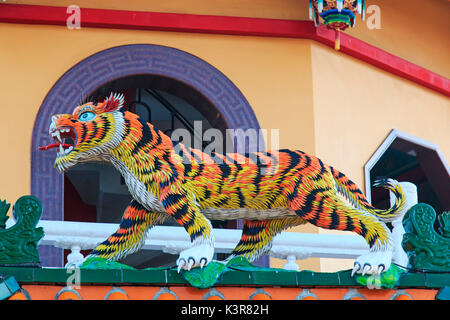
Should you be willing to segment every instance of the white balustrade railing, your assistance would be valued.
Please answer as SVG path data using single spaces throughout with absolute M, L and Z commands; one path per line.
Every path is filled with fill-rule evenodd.
M 295 260 L 311 257 L 319 257 L 353 259 L 366 252 L 369 248 L 363 238 L 355 235 L 307 234 L 303 233 L 284 232 L 274 238 L 270 256 L 282 259 L 287 259 L 289 263 L 285 268 L 298 270 Z M 45 235 L 39 244 L 53 246 L 65 249 L 71 249 L 72 253 L 68 257 L 68 265 L 79 264 L 84 259 L 79 250 L 92 249 L 116 231 L 118 224 L 108 223 L 96 223 L 41 220 L 38 226 L 44 227 Z M 146 240 L 142 248 L 144 250 L 160 250 L 166 253 L 177 254 L 190 246 L 190 239 L 184 228 L 172 226 L 155 226 L 149 232 Z M 214 229 L 216 253 L 231 253 L 241 237 L 242 230 L 220 229 Z
M 369 247 L 363 238 L 357 235 L 339 234 L 313 234 L 289 232 L 283 232 L 275 237 L 269 254 L 273 257 L 288 260 L 283 269 L 294 270 L 300 269 L 295 261 L 311 257 L 345 259 L 354 259 L 368 251 Z M 96 245 L 104 240 L 117 230 L 118 224 L 114 223 L 101 223 L 58 221 L 41 220 L 37 225 L 44 228 L 45 234 L 39 245 L 48 245 L 71 250 L 66 267 L 73 265 L 80 265 L 84 258 L 79 250 L 93 249 Z M 190 245 L 190 239 L 184 228 L 171 226 L 155 226 L 149 231 L 142 250 L 160 250 L 167 253 L 178 254 Z M 406 199 L 406 205 L 398 219 L 393 222 L 394 227 L 393 231 L 394 249 L 393 261 L 406 267 L 407 257 L 401 246 L 401 241 L 404 231 L 401 223 L 403 216 L 410 207 L 417 203 L 417 190 L 415 185 L 407 182 L 401 183 Z M 242 231 L 229 229 L 214 229 L 216 253 L 231 253 L 240 239 Z M 13 223 L 8 220 L 7 227 Z

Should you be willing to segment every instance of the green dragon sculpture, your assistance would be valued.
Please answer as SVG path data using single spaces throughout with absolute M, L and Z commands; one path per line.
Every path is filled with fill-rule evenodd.
M 6 230 L 6 222 L 9 218 L 7 214 L 11 205 L 5 201 L 0 201 L 0 266 L 31 266 L 33 267 L 40 266 L 40 259 L 38 249 L 38 242 L 45 235 L 42 227 L 35 228 L 42 214 L 42 206 L 40 201 L 34 196 L 23 196 L 17 200 L 13 208 L 13 216 L 16 221 L 15 225 L 12 226 Z
M 403 224 L 405 229 L 402 245 L 409 257 L 410 264 L 414 269 L 436 271 L 450 271 L 450 212 L 445 212 L 438 216 L 439 232 L 434 229 L 434 225 L 436 220 L 436 212 L 432 207 L 426 204 L 420 203 L 411 208 L 406 214 L 403 220 Z

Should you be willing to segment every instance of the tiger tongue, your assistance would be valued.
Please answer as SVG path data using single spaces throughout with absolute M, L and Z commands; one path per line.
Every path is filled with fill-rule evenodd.
M 54 144 L 50 144 L 46 146 L 40 147 L 39 146 L 39 150 L 47 150 L 59 147 L 60 145 L 64 148 L 66 149 L 72 146 L 71 144 L 59 143 L 52 143 Z

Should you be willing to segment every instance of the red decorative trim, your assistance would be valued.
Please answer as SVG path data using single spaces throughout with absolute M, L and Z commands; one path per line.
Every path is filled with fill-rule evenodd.
M 312 22 L 306 21 L 235 17 L 183 14 L 114 10 L 82 8 L 81 13 L 81 27 L 129 29 L 218 34 L 249 36 L 258 36 L 311 39 L 322 43 L 330 47 L 334 47 L 334 32 L 323 27 L 315 28 Z M 341 37 L 341 52 L 349 55 L 396 75 L 409 80 L 450 97 L 450 80 L 444 77 L 362 41 L 343 33 Z M 8 4 L 0 4 L 0 22 L 28 24 L 65 25 L 69 14 L 66 7 Z

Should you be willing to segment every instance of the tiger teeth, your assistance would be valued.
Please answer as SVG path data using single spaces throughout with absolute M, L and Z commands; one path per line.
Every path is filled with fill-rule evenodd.
M 66 128 L 60 128 L 62 129 L 57 129 L 52 132 L 51 135 L 53 137 L 56 139 L 57 139 L 58 142 L 62 142 L 61 135 L 61 133 L 69 133 L 70 131 L 70 129 Z
M 59 146 L 59 148 L 57 154 L 59 156 L 64 156 L 69 154 L 74 148 L 75 147 L 71 146 L 65 149 L 63 147 L 61 143 Z
M 51 137 L 55 137 L 59 142 L 63 141 L 61 139 L 60 132 L 61 131 L 58 130 L 54 131 L 51 135 L 53 136 Z

